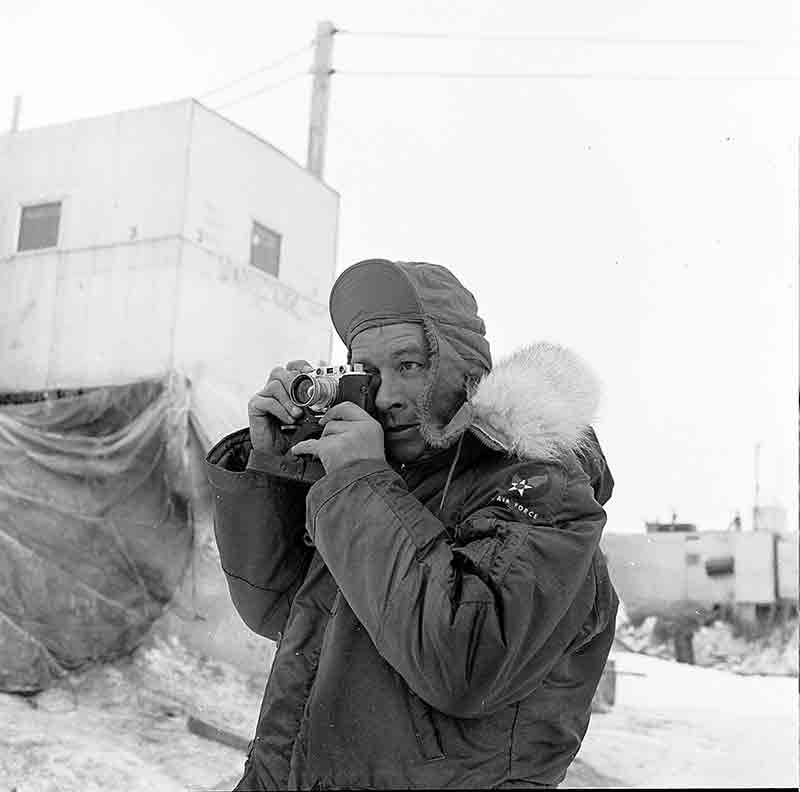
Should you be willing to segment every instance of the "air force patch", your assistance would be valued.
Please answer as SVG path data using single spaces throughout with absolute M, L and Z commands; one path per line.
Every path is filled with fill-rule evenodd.
M 522 478 L 517 475 L 513 476 L 511 485 L 508 489 L 508 492 L 515 493 L 521 496 L 525 496 L 527 490 L 534 490 L 539 489 L 548 482 L 548 476 L 545 474 Z
M 519 502 L 502 494 L 498 494 L 492 499 L 496 502 L 504 505 L 513 512 L 517 512 L 530 519 L 535 520 L 539 518 L 539 514 L 532 508 L 530 508 Z
M 533 522 L 547 519 L 542 512 L 542 507 L 547 511 L 541 498 L 549 492 L 551 485 L 551 476 L 546 472 L 532 472 L 528 477 L 514 473 L 504 490 L 497 490 L 492 500 L 496 503 L 500 503 L 513 513 L 524 517 Z

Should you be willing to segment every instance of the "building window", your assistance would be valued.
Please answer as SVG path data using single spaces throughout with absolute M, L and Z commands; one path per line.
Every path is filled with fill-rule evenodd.
M 276 277 L 278 277 L 281 241 L 281 235 L 254 221 L 251 235 L 250 264 Z
M 686 553 L 686 564 L 690 566 L 694 566 L 700 564 L 700 555 L 695 553 Z
M 22 207 L 17 251 L 35 250 L 57 246 L 62 202 L 50 202 Z

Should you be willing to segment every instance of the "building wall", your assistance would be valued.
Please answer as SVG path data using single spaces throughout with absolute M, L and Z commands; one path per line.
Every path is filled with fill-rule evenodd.
M 175 287 L 178 270 L 190 123 L 190 102 L 180 102 L 0 136 L 0 280 L 0 389 L 13 391 L 119 383 L 163 373 L 169 367 L 175 314 Z M 59 199 L 63 201 L 57 248 L 16 253 L 21 205 Z
M 777 544 L 776 548 L 778 577 L 778 595 L 781 600 L 797 602 L 798 598 L 798 577 L 800 573 L 798 561 L 799 550 L 798 545 L 798 532 L 786 533 L 777 535 Z
M 735 578 L 735 597 L 737 602 L 763 604 L 775 603 L 777 593 L 776 580 L 775 535 L 761 532 L 744 532 L 737 534 L 734 553 L 736 569 Z
M 184 101 L 0 136 L 0 259 L 15 253 L 21 204 L 64 199 L 58 248 L 73 250 L 178 234 L 182 226 L 182 211 L 188 148 L 190 103 Z
M 712 604 L 734 603 L 735 598 L 735 589 L 734 582 L 736 569 L 735 562 L 736 537 L 742 535 L 725 532 L 699 532 L 685 536 L 687 588 L 687 600 Z M 708 575 L 706 565 L 709 561 L 733 559 L 734 575 Z
M 328 354 L 330 323 L 326 306 L 310 299 L 280 281 L 245 264 L 237 264 L 200 246 L 184 241 L 178 292 L 175 343 L 175 366 L 189 377 L 203 432 L 211 442 L 224 433 L 245 425 L 247 421 L 247 402 L 250 396 L 265 383 L 272 368 L 291 359 L 305 358 L 316 364 Z
M 685 535 L 676 533 L 638 535 L 604 534 L 601 547 L 606 557 L 612 581 L 629 615 L 634 618 L 640 614 L 657 613 L 668 604 L 687 601 L 687 581 L 685 557 Z
M 331 330 L 326 304 L 335 271 L 339 195 L 289 158 L 249 132 L 230 123 L 198 103 L 193 103 L 183 250 L 176 322 L 175 365 L 191 379 L 197 420 L 209 443 L 247 422 L 247 399 L 265 383 L 271 369 L 292 359 L 304 358 L 315 364 L 329 357 Z M 254 220 L 282 235 L 278 278 L 249 265 L 252 224 Z
M 787 530 L 787 512 L 784 506 L 776 505 L 763 505 L 758 507 L 754 507 L 752 517 L 754 528 L 760 532 L 766 532 L 779 533 Z
M 0 326 L 0 391 L 17 391 L 119 384 L 162 374 L 171 367 L 176 305 L 175 301 L 181 241 L 169 238 L 155 242 L 126 244 L 85 250 L 32 253 L 0 261 L 3 284 Z
M 326 305 L 335 269 L 339 199 L 338 194 L 285 155 L 247 131 L 232 124 L 198 103 L 194 103 L 192 126 L 186 214 L 184 233 L 186 238 L 239 264 L 249 262 L 252 224 L 254 220 L 280 234 L 282 238 L 279 281 L 307 297 Z
M 177 103 L 0 137 L 0 310 L 0 390 L 13 391 L 119 384 L 179 369 L 193 379 L 193 394 L 201 402 L 209 440 L 219 431 L 245 423 L 247 399 L 265 380 L 271 367 L 300 356 L 314 363 L 327 358 L 331 341 L 326 299 L 334 273 L 338 195 L 272 147 L 190 100 Z M 58 248 L 15 253 L 21 203 L 64 198 Z M 249 265 L 250 235 L 253 218 L 283 235 L 282 261 L 278 279 Z
M 607 559 L 612 580 L 631 617 L 672 613 L 697 607 L 711 608 L 715 604 L 749 603 L 770 604 L 776 600 L 776 570 L 787 594 L 797 590 L 796 538 L 787 540 L 785 549 L 779 550 L 776 563 L 776 537 L 772 534 L 757 532 L 698 532 L 694 533 L 608 534 L 604 536 L 601 545 Z M 706 563 L 723 559 L 733 560 L 733 574 L 708 575 Z

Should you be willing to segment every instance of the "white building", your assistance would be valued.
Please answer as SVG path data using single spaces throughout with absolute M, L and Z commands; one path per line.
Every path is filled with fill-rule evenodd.
M 336 192 L 274 147 L 191 99 L 0 136 L 0 392 L 36 391 L 119 384 L 179 371 L 191 382 L 193 416 L 199 421 L 205 445 L 226 431 L 246 424 L 246 399 L 265 382 L 270 368 L 289 359 L 328 360 L 331 336 L 326 300 L 334 276 L 339 198 Z
M 692 532 L 658 532 L 643 534 L 604 534 L 601 545 L 609 566 L 612 580 L 629 616 L 666 615 L 693 611 L 696 607 L 710 610 L 714 605 L 767 606 L 779 603 L 796 603 L 798 596 L 798 534 L 794 532 L 773 533 L 766 531 L 696 531 Z

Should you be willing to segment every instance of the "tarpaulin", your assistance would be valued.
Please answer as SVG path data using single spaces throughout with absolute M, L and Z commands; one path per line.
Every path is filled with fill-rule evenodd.
M 0 500 L 0 690 L 23 692 L 45 688 L 53 678 L 92 661 L 111 659 L 132 651 L 171 597 L 189 561 L 192 543 L 190 504 L 184 496 L 187 407 L 185 384 L 175 375 L 162 380 L 89 390 L 53 398 L 52 394 L 0 395 Z

